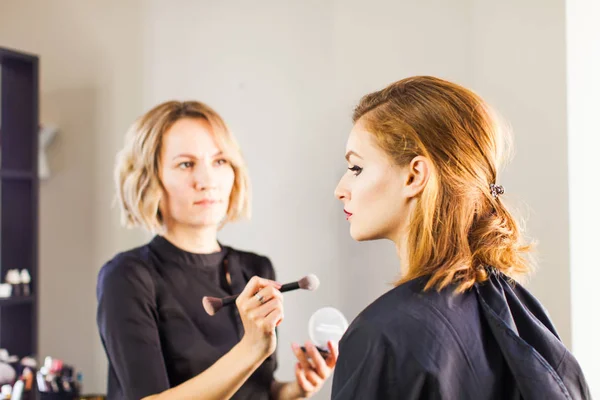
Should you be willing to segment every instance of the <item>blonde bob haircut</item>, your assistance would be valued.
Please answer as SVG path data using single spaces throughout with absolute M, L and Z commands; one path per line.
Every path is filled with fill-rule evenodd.
M 219 229 L 227 222 L 231 222 L 244 218 L 250 218 L 250 183 L 246 167 L 238 144 L 220 115 L 207 105 L 196 101 L 168 101 L 156 106 L 137 119 L 128 130 L 124 146 L 117 156 L 114 173 L 117 195 L 117 201 L 121 211 L 121 223 L 128 228 L 140 227 L 154 234 L 165 234 L 165 228 L 159 207 L 164 191 L 159 175 L 160 158 L 163 136 L 177 120 L 186 118 L 203 119 L 209 123 L 216 142 L 234 170 L 234 182 L 225 219 L 220 224 Z

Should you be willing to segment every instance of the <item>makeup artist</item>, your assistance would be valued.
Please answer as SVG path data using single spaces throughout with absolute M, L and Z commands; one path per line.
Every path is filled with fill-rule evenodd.
M 193 101 L 183 102 L 171 101 L 156 106 L 138 119 L 128 133 L 126 143 L 116 159 L 115 178 L 124 225 L 144 228 L 155 236 L 148 244 L 118 254 L 103 266 L 98 276 L 97 291 L 98 304 L 97 321 L 101 338 L 109 362 L 108 399 L 282 399 L 307 398 L 317 392 L 331 373 L 337 358 L 337 351 L 330 342 L 330 354 L 325 360 L 312 344 L 307 344 L 307 358 L 297 344 L 291 345 L 298 359 L 295 370 L 296 381 L 283 383 L 275 380 L 273 375 L 276 368 L 276 327 L 284 318 L 281 293 L 270 260 L 266 257 L 226 246 L 217 241 L 217 232 L 224 224 L 249 215 L 249 180 L 238 145 L 221 117 L 207 105 Z M 211 318 L 202 307 L 202 296 L 221 297 L 240 293 L 235 307 L 226 307 Z

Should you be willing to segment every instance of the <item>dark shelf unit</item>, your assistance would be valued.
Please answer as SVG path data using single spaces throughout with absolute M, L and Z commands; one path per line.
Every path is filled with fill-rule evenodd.
M 39 60 L 37 56 L 6 48 L 0 47 L 0 91 L 0 225 L 0 279 L 3 283 L 8 269 L 27 269 L 31 275 L 30 296 L 14 297 L 0 300 L 0 348 L 6 348 L 11 355 L 37 357 L 38 329 L 38 215 L 39 193 L 38 163 L 39 101 Z
M 35 296 L 14 296 L 16 297 L 6 298 L 0 298 L 0 307 L 16 306 L 26 304 L 30 304 L 34 302 L 35 300 Z

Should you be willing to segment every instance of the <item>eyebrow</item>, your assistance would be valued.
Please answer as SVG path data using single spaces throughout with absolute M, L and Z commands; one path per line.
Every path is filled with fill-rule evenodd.
M 361 157 L 355 152 L 351 150 L 346 153 L 345 158 L 348 162 L 351 155 L 353 155 L 357 157 L 362 159 L 362 157 Z
M 196 159 L 197 157 L 191 154 L 186 153 L 182 153 L 177 155 L 172 159 L 183 158 L 185 158 Z M 211 156 L 213 157 L 212 158 L 218 157 L 222 155 L 223 155 L 223 151 L 219 151 Z

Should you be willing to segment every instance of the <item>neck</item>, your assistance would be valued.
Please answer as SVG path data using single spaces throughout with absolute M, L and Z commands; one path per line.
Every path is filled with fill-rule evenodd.
M 164 235 L 165 239 L 166 239 L 181 249 L 192 253 L 207 254 L 220 251 L 220 247 L 217 241 L 217 226 L 197 227 L 188 227 L 178 226 L 178 227 L 170 227 Z
M 403 222 L 388 238 L 394 242 L 396 248 L 396 252 L 400 262 L 401 273 L 404 275 L 408 273 L 410 265 L 409 265 L 408 236 L 410 229 L 410 222 L 416 206 L 416 199 L 414 198 L 408 201 L 405 205 L 407 212 Z
M 401 270 L 403 274 L 406 274 L 409 268 L 409 260 L 406 242 L 405 238 L 406 237 L 402 236 L 394 240 L 397 255 L 399 259 L 400 263 Z

